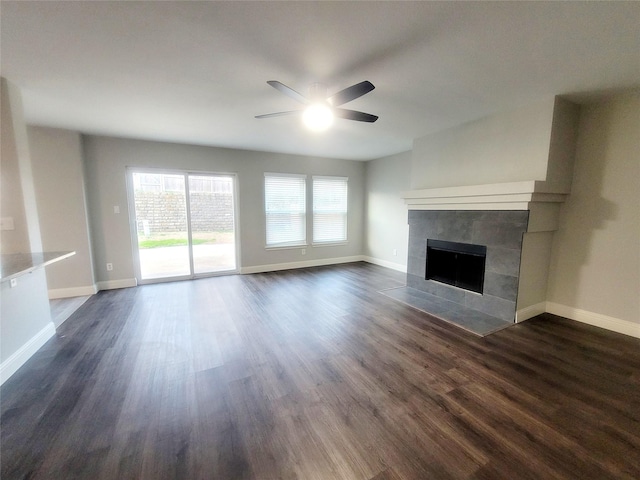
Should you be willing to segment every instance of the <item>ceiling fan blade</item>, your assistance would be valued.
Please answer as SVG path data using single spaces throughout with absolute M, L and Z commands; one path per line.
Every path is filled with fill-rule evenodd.
M 372 123 L 376 121 L 379 117 L 375 115 L 370 114 L 353 110 L 344 109 L 336 108 L 334 112 L 336 116 L 345 119 L 358 121 Z
M 298 92 L 278 81 L 272 80 L 267 82 L 268 84 L 282 93 L 299 102 L 306 105 L 311 102 L 305 97 Z
M 298 114 L 302 112 L 302 110 L 295 110 L 293 111 L 289 111 L 281 112 L 266 114 L 256 116 L 254 117 L 258 119 L 275 117 L 289 115 Z
M 351 86 L 335 94 L 327 99 L 330 105 L 335 106 L 339 106 L 356 99 L 373 90 L 375 87 L 370 81 L 364 81 Z

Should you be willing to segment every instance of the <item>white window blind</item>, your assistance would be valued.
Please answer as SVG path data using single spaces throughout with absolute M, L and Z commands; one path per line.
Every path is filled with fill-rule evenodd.
M 306 176 L 299 175 L 265 174 L 265 204 L 266 226 L 266 245 L 271 247 L 284 246 L 306 245 Z
M 324 243 L 345 242 L 347 238 L 348 184 L 348 178 L 344 177 L 321 177 L 313 176 L 313 243 Z

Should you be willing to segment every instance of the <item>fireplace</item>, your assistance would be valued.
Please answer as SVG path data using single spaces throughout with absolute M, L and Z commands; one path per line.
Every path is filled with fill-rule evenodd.
M 427 239 L 426 268 L 426 279 L 436 281 L 481 294 L 483 293 L 484 276 L 485 274 L 486 246 L 480 245 L 438 240 L 432 239 Z
M 523 235 L 527 231 L 529 211 L 516 211 L 410 210 L 408 217 L 410 229 L 407 274 L 407 286 L 459 305 L 465 308 L 478 311 L 505 321 L 513 322 L 515 316 Z
M 465 311 L 464 316 L 470 318 L 478 311 L 509 322 L 525 320 L 546 311 L 549 270 L 554 232 L 558 230 L 561 203 L 570 195 L 580 110 L 578 106 L 558 97 L 546 99 L 530 106 L 484 118 L 415 140 L 411 156 L 411 190 L 401 192 L 409 211 L 409 228 L 407 274 L 407 288 L 455 303 L 451 311 Z M 487 250 L 482 295 L 426 277 L 427 239 L 486 245 Z M 439 310 L 435 306 L 431 313 L 439 315 Z

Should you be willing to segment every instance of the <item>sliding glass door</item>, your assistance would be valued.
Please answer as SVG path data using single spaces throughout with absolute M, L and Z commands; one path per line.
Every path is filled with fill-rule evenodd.
M 202 274 L 232 270 L 236 270 L 236 258 L 234 216 L 234 180 L 233 176 L 209 175 L 188 175 L 190 221 L 192 236 L 193 274 Z
M 219 273 L 236 271 L 235 198 L 235 177 L 231 175 L 179 172 L 135 169 L 130 171 L 129 185 L 131 202 L 130 211 L 137 250 L 138 279 L 141 283 L 171 279 L 191 278 Z

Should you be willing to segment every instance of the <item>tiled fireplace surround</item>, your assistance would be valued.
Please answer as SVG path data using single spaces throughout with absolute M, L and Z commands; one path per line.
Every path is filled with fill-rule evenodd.
M 508 322 L 518 322 L 544 312 L 549 261 L 553 232 L 557 230 L 560 206 L 567 194 L 552 192 L 544 181 L 524 181 L 511 183 L 441 188 L 404 192 L 403 196 L 408 206 L 409 237 L 407 275 L 407 287 L 418 290 L 463 307 Z M 487 246 L 484 287 L 482 295 L 425 278 L 427 239 L 432 239 Z
M 421 210 L 411 210 L 408 215 L 409 229 L 408 261 L 407 270 L 407 286 L 420 290 L 506 321 L 513 321 L 515 316 L 523 235 L 527 230 L 529 211 L 476 211 L 454 210 L 450 211 L 438 210 L 427 211 Z M 425 279 L 427 239 L 443 240 L 462 243 L 484 245 L 487 249 L 483 295 L 430 280 Z

